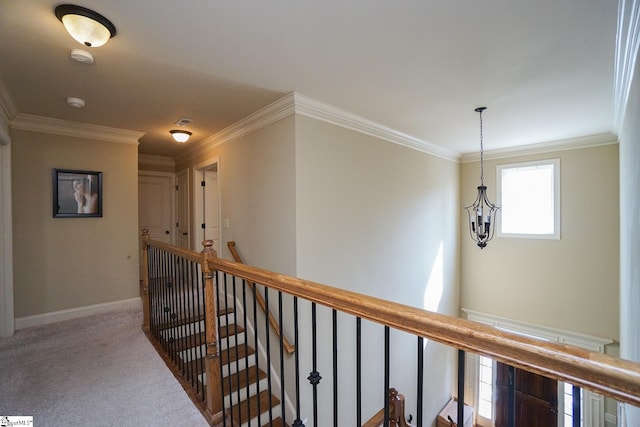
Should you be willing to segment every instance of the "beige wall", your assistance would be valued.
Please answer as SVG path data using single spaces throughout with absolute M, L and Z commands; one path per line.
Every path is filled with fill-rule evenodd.
M 345 289 L 455 316 L 459 311 L 458 241 L 459 199 L 458 164 L 307 117 L 296 116 L 296 156 L 297 266 L 300 277 Z M 426 381 L 424 403 L 425 420 L 433 420 L 450 397 L 454 379 L 455 351 L 429 341 L 424 348 Z M 383 406 L 383 375 L 373 374 L 383 372 L 383 327 L 363 321 L 363 418 L 367 419 Z M 346 425 L 354 425 L 355 367 L 355 318 L 340 315 L 339 326 L 341 387 L 340 420 Z M 416 337 L 392 332 L 391 385 L 407 396 L 407 402 L 416 402 Z M 318 364 L 326 387 L 319 389 L 323 399 L 330 402 L 332 360 L 331 331 L 324 327 L 320 332 Z M 301 305 L 301 330 L 310 331 L 309 306 Z M 329 310 L 318 309 L 318 315 L 325 325 L 331 323 Z M 321 416 L 319 425 L 329 425 L 331 413 L 328 409 Z M 309 333 L 301 335 L 301 347 L 310 346 Z M 310 372 L 310 361 L 302 359 L 302 372 Z M 415 414 L 415 408 L 407 408 L 408 413 Z M 303 412 L 310 413 L 309 406 Z
M 485 161 L 485 179 L 491 200 L 496 201 L 496 165 L 543 159 L 560 158 L 561 181 L 561 240 L 520 239 L 496 237 L 481 251 L 468 236 L 468 225 L 466 215 L 461 219 L 462 239 L 461 249 L 462 265 L 462 307 L 525 322 L 618 340 L 619 334 L 619 239 L 618 144 L 558 152 Z M 468 204 L 474 200 L 479 179 L 479 162 L 461 164 L 461 205 Z
M 190 182 L 193 182 L 194 166 L 204 164 L 218 158 L 218 174 L 221 188 L 220 195 L 221 199 L 222 217 L 229 219 L 230 228 L 221 228 L 222 257 L 231 258 L 225 243 L 233 240 L 246 261 L 252 265 L 295 276 L 295 182 L 293 117 L 291 116 L 266 127 L 215 147 L 207 152 L 176 166 L 177 172 L 189 168 L 190 174 Z M 193 206 L 193 190 L 191 196 L 191 206 Z
M 15 314 L 18 318 L 62 310 L 139 297 L 137 215 L 137 146 L 133 145 L 104 142 L 25 131 L 12 131 L 13 226 Z M 52 218 L 52 172 L 53 168 L 103 171 L 103 218 Z

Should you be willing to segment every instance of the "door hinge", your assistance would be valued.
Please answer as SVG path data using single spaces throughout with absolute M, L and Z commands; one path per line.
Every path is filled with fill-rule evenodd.
M 176 228 L 180 227 L 179 226 L 179 224 L 177 221 L 176 223 Z
M 205 223 L 202 223 L 201 226 L 202 229 L 205 229 Z
M 175 185 L 175 190 L 178 191 L 179 189 L 178 185 Z
M 206 185 L 205 181 L 201 181 L 201 186 L 203 187 L 207 186 Z

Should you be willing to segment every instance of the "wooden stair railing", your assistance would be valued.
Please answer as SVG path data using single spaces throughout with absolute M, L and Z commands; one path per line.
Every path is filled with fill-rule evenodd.
M 204 255 L 175 248 L 160 242 L 153 242 L 154 246 L 165 248 L 173 253 L 201 261 L 207 282 L 207 301 L 211 301 L 215 298 L 212 272 L 225 283 L 238 281 L 240 286 L 263 287 L 267 297 L 267 290 L 279 292 L 293 297 L 295 318 L 295 304 L 298 299 L 328 308 L 334 312 L 334 320 L 338 312 L 355 317 L 359 331 L 360 319 L 384 326 L 387 341 L 390 330 L 410 334 L 418 338 L 419 349 L 424 345 L 422 340 L 431 340 L 458 349 L 459 393 L 464 383 L 464 353 L 468 352 L 486 356 L 503 363 L 575 385 L 635 406 L 640 406 L 640 364 L 607 355 L 562 344 L 538 340 L 460 318 L 427 311 L 420 308 L 397 303 L 249 266 L 215 257 L 215 253 L 205 249 Z M 210 335 L 217 334 L 218 328 L 207 329 L 206 351 L 207 385 L 207 396 L 221 381 L 211 369 L 221 364 L 221 351 Z M 321 377 L 314 367 L 308 379 L 313 387 L 317 386 Z M 207 404 L 209 411 L 214 413 L 217 404 L 214 398 L 208 397 Z M 207 302 L 207 322 L 217 326 L 216 319 L 210 320 L 211 303 Z M 421 403 L 419 403 L 416 423 L 422 424 Z M 145 276 L 144 293 L 148 294 L 149 278 Z M 300 419 L 309 414 L 299 414 L 293 425 L 300 425 Z M 294 404 L 299 412 L 300 398 L 296 396 Z M 313 412 L 324 403 L 314 401 Z M 397 422 L 403 422 L 403 416 L 396 418 Z M 299 343 L 296 329 L 295 345 Z M 269 325 L 265 323 L 264 330 L 269 331 Z M 215 393 L 221 396 L 222 390 L 218 389 Z M 388 393 L 388 386 L 380 392 Z M 417 370 L 421 372 L 421 360 Z M 149 310 L 145 305 L 145 316 Z M 296 360 L 300 352 L 296 349 Z M 149 324 L 145 318 L 145 327 Z
M 266 306 L 264 299 L 260 293 L 255 288 L 255 283 L 249 281 L 249 286 L 256 296 L 258 303 L 263 311 L 268 317 L 271 327 L 278 337 L 280 336 L 280 327 L 275 317 Z M 227 245 L 236 263 L 244 264 L 242 259 L 237 250 L 235 241 L 228 241 Z M 288 354 L 293 354 L 295 351 L 295 346 L 291 344 L 285 336 L 282 337 L 284 347 Z
M 398 393 L 398 392 L 395 388 L 391 388 L 389 392 L 388 409 L 389 425 L 393 427 L 411 427 L 406 421 L 404 407 L 405 409 L 405 400 L 404 395 Z M 385 408 L 381 408 L 372 418 L 362 425 L 362 427 L 378 427 L 384 424 L 385 416 Z

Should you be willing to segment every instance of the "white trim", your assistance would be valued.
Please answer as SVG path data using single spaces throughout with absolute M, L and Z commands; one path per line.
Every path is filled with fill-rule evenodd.
M 138 140 L 144 136 L 145 132 L 140 132 L 74 122 L 20 113 L 17 117 L 10 122 L 10 128 L 18 130 L 22 130 L 52 134 L 82 138 L 87 139 L 135 145 L 139 144 Z
M 124 309 L 135 308 L 142 308 L 142 301 L 140 297 L 136 297 L 128 299 L 80 307 L 52 312 L 36 315 L 23 317 L 15 319 L 16 323 L 16 330 L 49 324 L 72 319 Z
M 467 314 L 467 319 L 506 331 L 537 338 L 571 345 L 595 352 L 604 353 L 605 346 L 617 342 L 613 339 L 590 335 L 533 324 L 475 311 L 470 309 L 462 308 L 462 311 Z
M 395 130 L 354 114 L 298 93 L 294 93 L 295 105 L 295 112 L 299 114 L 345 128 L 422 152 L 451 161 L 458 162 L 459 157 L 459 153 L 453 151 Z
M 618 142 L 617 137 L 610 133 L 604 133 L 595 135 L 574 138 L 562 140 L 544 142 L 494 150 L 484 151 L 484 160 L 492 160 L 520 156 L 551 153 L 555 152 L 617 144 Z M 480 157 L 478 152 L 461 154 L 460 163 L 480 162 Z
M 533 161 L 496 165 L 496 194 L 497 198 L 496 203 L 501 207 L 505 206 L 502 200 L 502 172 L 504 169 L 519 168 L 523 168 L 542 165 L 553 165 L 553 209 L 554 232 L 550 234 L 506 233 L 502 231 L 503 210 L 500 214 L 500 218 L 498 221 L 496 233 L 497 237 L 512 238 L 535 239 L 541 239 L 560 240 L 561 236 L 561 200 L 560 193 L 561 189 L 560 180 L 560 158 Z
M 494 327 L 498 329 L 534 338 L 571 345 L 594 352 L 604 353 L 606 345 L 613 344 L 615 340 L 574 332 L 552 328 L 509 319 L 468 309 L 462 308 L 463 312 L 467 314 L 467 319 L 473 321 Z M 583 388 L 583 427 L 599 427 L 604 426 L 604 400 L 602 396 Z M 560 419 L 563 415 L 561 397 L 564 393 L 562 382 L 558 382 L 558 407 L 559 425 L 562 425 Z M 474 390 L 477 389 L 477 375 L 470 381 L 474 381 Z
M 140 153 L 138 156 L 138 165 L 149 165 L 169 167 L 175 167 L 175 161 L 173 158 L 165 156 L 153 155 Z
M 7 337 L 12 335 L 15 329 L 14 318 L 14 294 L 13 271 L 13 239 L 12 208 L 11 173 L 12 169 L 11 156 L 11 144 L 6 145 L 0 145 L 0 337 Z
M 178 163 L 194 159 L 210 151 L 220 145 L 253 132 L 294 114 L 298 114 L 352 130 L 451 161 L 458 162 L 459 153 L 438 146 L 392 129 L 309 97 L 296 92 L 292 92 L 200 142 L 183 155 L 178 156 Z
M 622 128 L 629 95 L 640 44 L 640 3 L 636 0 L 619 0 L 616 40 L 614 83 L 614 100 L 613 104 L 614 116 L 613 123 L 615 129 L 619 132 Z

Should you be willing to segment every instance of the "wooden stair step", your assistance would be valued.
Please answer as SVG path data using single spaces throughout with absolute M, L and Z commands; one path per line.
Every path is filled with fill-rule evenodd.
M 164 330 L 186 325 L 192 323 L 203 321 L 205 319 L 204 314 L 199 315 L 185 318 L 172 320 L 162 323 L 155 326 L 158 330 Z
M 288 424 L 284 423 L 282 419 L 283 418 L 277 417 L 279 418 L 274 419 L 272 423 L 268 423 L 262 426 L 263 427 L 289 427 Z
M 219 329 L 219 336 L 223 339 L 229 336 L 235 335 L 244 331 L 244 328 L 240 326 L 235 324 L 230 324 L 232 325 L 222 326 Z
M 255 353 L 255 350 L 251 347 L 247 345 L 241 344 L 241 345 L 220 351 L 220 356 L 222 365 L 225 365 Z
M 231 409 L 231 416 L 235 425 L 241 425 L 253 418 L 259 416 L 258 410 L 258 406 L 260 406 L 260 411 L 263 413 L 269 410 L 269 407 L 274 407 L 280 403 L 279 399 L 269 394 L 269 392 L 265 390 L 260 393 L 259 395 L 250 397 L 250 398 L 235 405 Z
M 225 390 L 225 395 L 227 395 L 231 392 L 236 392 L 240 388 L 244 388 L 251 384 L 258 382 L 267 376 L 265 372 L 260 369 L 258 369 L 254 365 L 224 378 L 222 383 Z M 227 390 L 231 382 L 231 391 Z
M 173 341 L 173 348 L 176 352 L 180 352 L 187 349 L 200 346 L 200 345 L 205 344 L 206 337 L 204 332 L 202 332 L 197 334 L 184 337 L 178 339 Z

